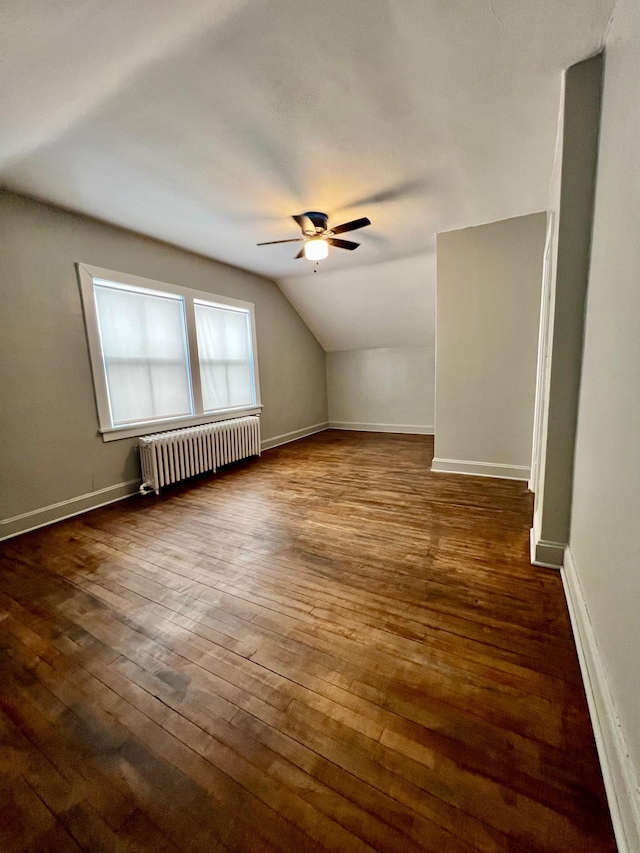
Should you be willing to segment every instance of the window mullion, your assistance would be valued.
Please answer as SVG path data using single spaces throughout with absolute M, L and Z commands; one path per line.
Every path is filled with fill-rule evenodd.
M 204 411 L 197 338 L 194 303 L 193 298 L 186 297 L 184 301 L 188 343 L 189 362 L 194 412 L 195 415 L 202 415 Z

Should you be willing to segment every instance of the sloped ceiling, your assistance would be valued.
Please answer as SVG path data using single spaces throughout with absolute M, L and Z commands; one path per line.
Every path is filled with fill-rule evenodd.
M 368 265 L 327 271 L 310 276 L 282 279 L 280 285 L 285 294 L 306 320 L 309 327 L 326 351 L 433 345 L 435 332 L 435 252 Z
M 424 288 L 433 288 L 434 233 L 545 209 L 552 166 L 562 69 L 600 48 L 615 0 L 326 0 L 322 3 L 305 0 L 180 0 L 72 0 L 20 2 L 9 0 L 2 5 L 2 122 L 0 130 L 0 179 L 6 186 L 277 279 L 327 349 L 411 344 L 418 332 L 404 314 L 428 310 L 430 295 L 418 304 L 417 269 L 424 274 Z M 296 244 L 256 248 L 255 242 L 298 236 L 290 215 L 311 209 L 327 211 L 333 224 L 367 214 L 374 225 L 357 233 L 362 244 L 356 253 L 334 250 L 315 275 L 310 261 L 294 259 Z M 389 311 L 402 267 L 392 263 L 413 257 L 411 282 Z M 370 271 L 380 263 L 389 275 Z

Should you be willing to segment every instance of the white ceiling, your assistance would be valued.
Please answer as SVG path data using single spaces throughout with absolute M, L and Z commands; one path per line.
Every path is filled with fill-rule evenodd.
M 277 279 L 324 345 L 332 349 L 413 344 L 416 325 L 400 313 L 428 311 L 429 297 L 418 303 L 414 276 L 393 313 L 388 310 L 400 281 L 390 261 L 416 256 L 429 259 L 436 232 L 546 209 L 559 103 L 559 71 L 600 48 L 615 0 L 326 0 L 322 3 L 305 0 L 161 0 L 30 0 L 4 0 L 0 25 L 1 79 L 0 179 L 7 186 Z M 291 215 L 310 209 L 327 211 L 333 224 L 367 214 L 374 224 L 352 236 L 363 243 L 355 254 L 334 249 L 315 276 L 307 260 L 293 260 L 297 244 L 256 248 L 255 242 L 298 236 Z M 433 287 L 432 261 L 416 261 L 411 269 L 423 268 L 425 287 Z M 370 270 L 381 262 L 390 275 Z

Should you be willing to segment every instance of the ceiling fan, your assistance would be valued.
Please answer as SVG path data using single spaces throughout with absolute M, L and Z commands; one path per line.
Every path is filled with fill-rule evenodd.
M 360 244 L 355 242 L 340 239 L 336 239 L 336 235 L 359 229 L 372 224 L 367 217 L 351 221 L 332 228 L 328 227 L 328 214 L 317 212 L 307 212 L 292 217 L 301 229 L 303 237 L 258 243 L 258 246 L 292 242 L 303 242 L 303 246 L 294 259 L 305 257 L 310 260 L 317 261 L 328 257 L 328 245 L 352 251 L 356 249 Z

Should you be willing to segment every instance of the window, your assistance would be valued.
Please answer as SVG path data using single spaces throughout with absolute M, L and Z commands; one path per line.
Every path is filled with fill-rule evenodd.
M 196 299 L 195 314 L 203 404 L 206 411 L 250 405 L 254 402 L 252 371 L 250 319 L 248 313 L 225 309 Z
M 78 270 L 100 428 L 105 441 L 260 411 L 258 375 L 255 357 L 255 324 L 252 304 L 181 287 L 78 264 Z
M 183 298 L 169 294 L 163 295 L 126 289 L 98 280 L 94 282 L 94 292 L 103 363 L 109 401 L 112 427 L 170 417 L 188 416 L 193 414 L 188 368 L 186 329 Z

